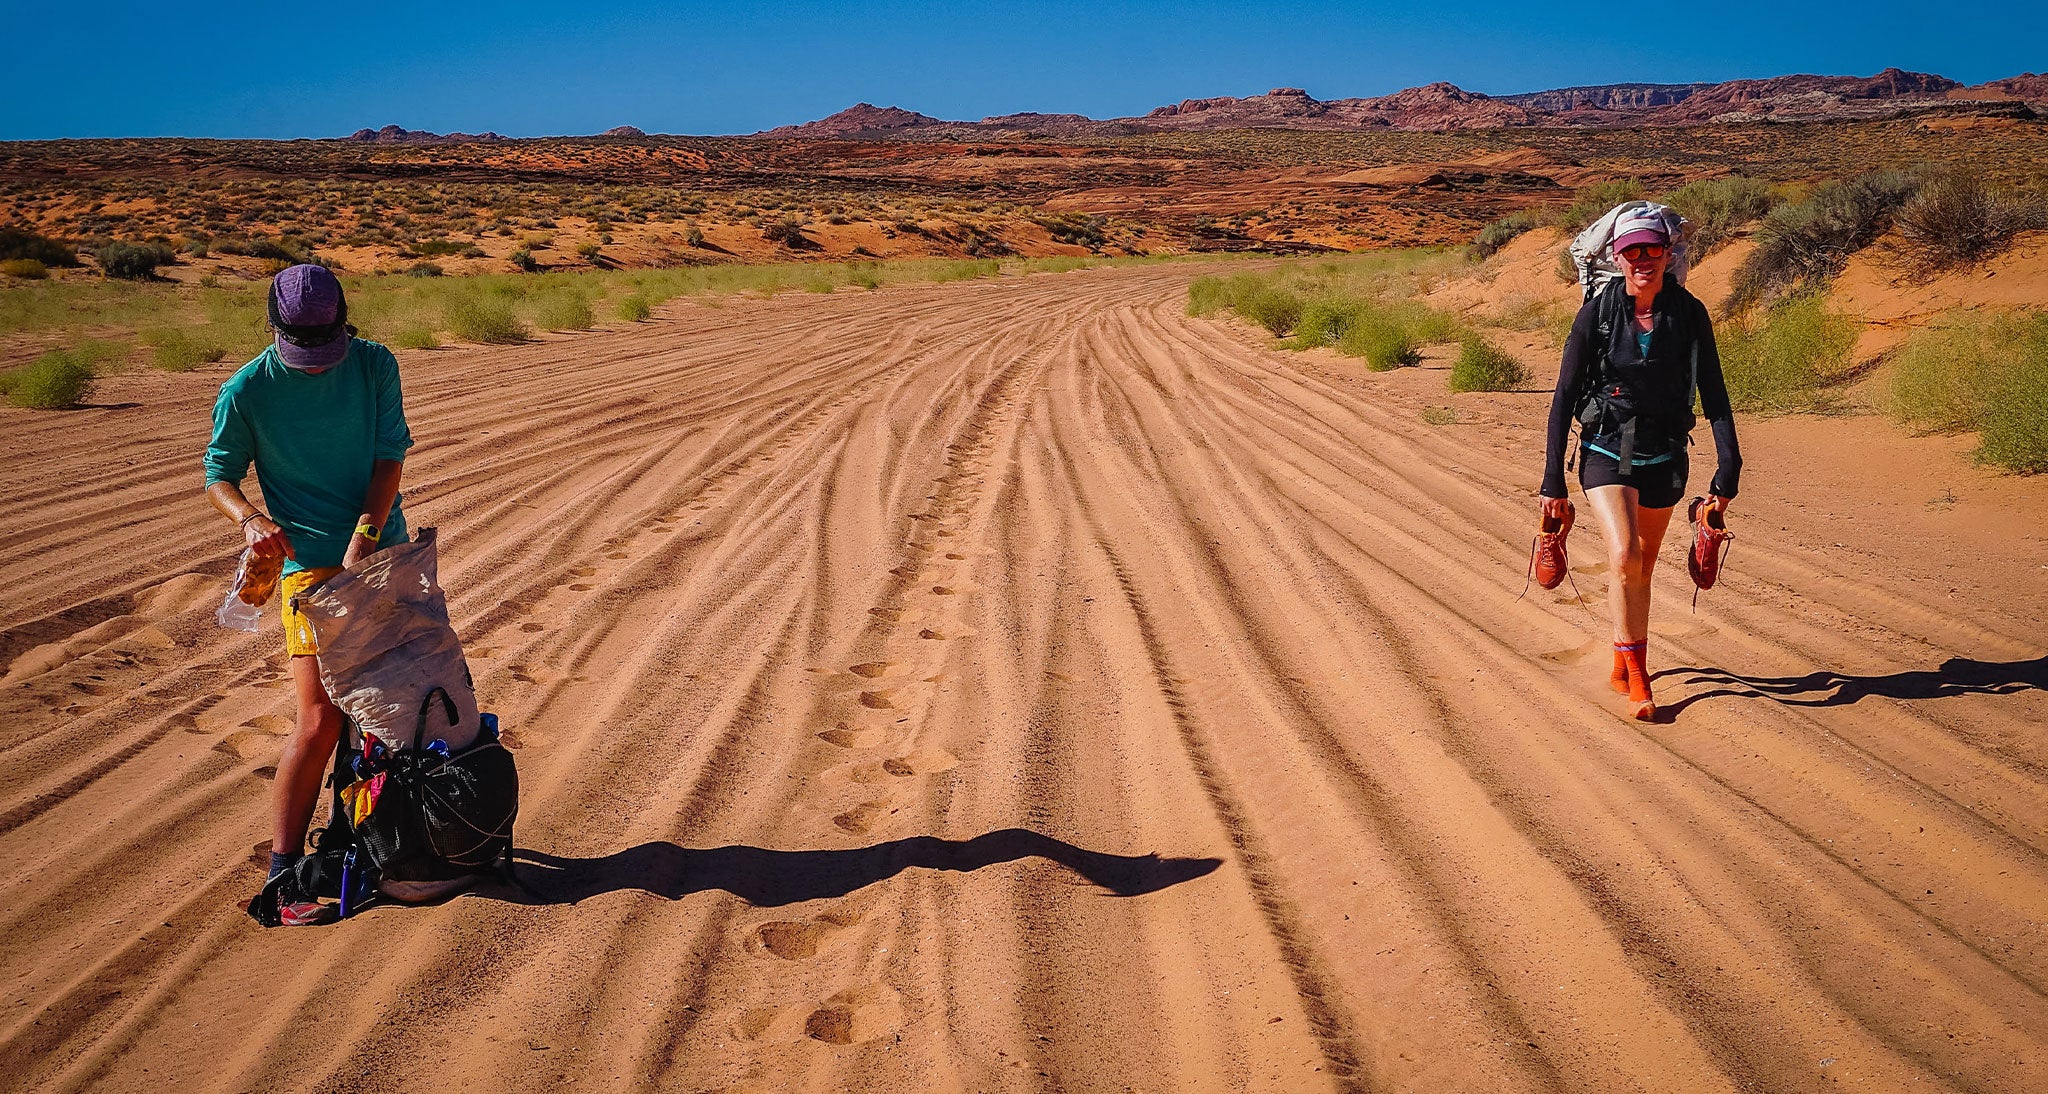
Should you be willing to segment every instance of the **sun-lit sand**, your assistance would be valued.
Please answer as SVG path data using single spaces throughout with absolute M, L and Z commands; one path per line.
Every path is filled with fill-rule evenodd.
M 249 637 L 213 624 L 236 543 L 201 498 L 199 460 L 222 367 L 107 378 L 96 409 L 53 415 L 0 409 L 0 970 L 0 1088 L 20 1090 L 1453 1090 L 2048 1089 L 2047 483 L 1971 467 L 1961 438 L 1913 438 L 1872 416 L 1744 419 L 1748 464 L 1726 579 L 1691 611 L 1679 531 L 1665 545 L 1650 654 L 1669 724 L 1628 722 L 1606 686 L 1605 564 L 1590 526 L 1572 539 L 1575 585 L 1522 598 L 1547 391 L 1448 397 L 1441 358 L 1381 376 L 1333 354 L 1276 352 L 1239 323 L 1184 315 L 1189 268 L 1166 266 L 663 307 L 654 323 L 518 345 L 402 354 L 416 448 L 406 468 L 407 513 L 442 532 L 442 577 L 486 707 L 501 714 L 522 770 L 521 891 L 495 886 L 432 909 L 380 908 L 333 928 L 261 931 L 238 910 L 261 879 L 269 783 L 291 711 L 276 623 Z

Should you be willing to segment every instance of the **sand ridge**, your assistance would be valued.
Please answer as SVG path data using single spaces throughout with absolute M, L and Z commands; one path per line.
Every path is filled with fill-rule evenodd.
M 1603 569 L 1594 535 L 1574 539 L 1578 588 L 1520 598 L 1545 395 L 1475 396 L 1469 425 L 1440 430 L 1416 413 L 1430 369 L 1374 378 L 1328 355 L 1269 352 L 1232 324 L 1184 316 L 1186 270 L 1154 267 L 669 307 L 658 324 L 510 347 L 407 354 L 409 515 L 444 530 L 444 582 L 486 706 L 505 718 L 524 778 L 522 892 L 498 886 L 433 909 L 381 909 L 334 929 L 260 932 L 235 907 L 258 882 L 268 784 L 290 708 L 274 630 L 243 637 L 211 623 L 232 543 L 197 491 L 212 386 L 203 376 L 151 377 L 132 407 L 8 419 L 1 492 L 0 719 L 0 960 L 13 1002 L 0 1022 L 14 1090 L 560 1088 L 705 1090 L 1670 1090 L 2048 1087 L 2048 753 L 2039 615 L 2048 597 L 2038 538 L 1988 536 L 1966 514 L 1990 491 L 2023 518 L 2048 514 L 2039 485 L 1961 469 L 1962 517 L 1902 510 L 1848 553 L 1804 482 L 1854 481 L 1857 421 L 1813 425 L 1803 471 L 1784 426 L 1758 422 L 1729 578 L 1690 613 L 1677 535 L 1666 548 L 1651 654 L 1672 724 L 1624 721 L 1604 685 Z M 1993 580 L 1912 550 L 1918 520 L 1997 561 Z

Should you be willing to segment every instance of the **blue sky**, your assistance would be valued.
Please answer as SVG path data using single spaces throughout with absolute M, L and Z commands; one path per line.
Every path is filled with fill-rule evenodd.
M 547 4 L 517 0 L 392 3 L 58 3 L 0 0 L 0 22 L 10 37 L 8 93 L 0 98 L 0 139 L 106 136 L 294 137 L 343 135 L 365 125 L 530 135 L 593 133 L 621 123 L 668 133 L 744 133 L 823 116 L 861 100 L 951 119 L 1030 110 L 1122 117 L 1187 97 L 1255 94 L 1276 86 L 1300 86 L 1318 98 L 1376 95 L 1440 79 L 1492 95 L 1590 83 L 1718 80 L 1804 72 L 1866 75 L 1892 65 L 1972 82 L 2048 68 L 2048 3 L 1942 4 L 1831 0 L 1628 5 L 1467 3 L 1134 3 L 1111 0 L 984 5 L 878 0 L 844 2 Z

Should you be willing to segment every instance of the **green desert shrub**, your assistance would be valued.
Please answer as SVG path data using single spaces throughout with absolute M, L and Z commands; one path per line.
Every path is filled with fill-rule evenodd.
M 1263 327 L 1275 337 L 1284 337 L 1292 331 L 1302 315 L 1304 304 L 1299 295 L 1287 289 L 1263 284 L 1257 289 L 1237 299 L 1233 308 L 1240 316 Z
M 1573 202 L 1557 215 L 1557 226 L 1570 234 L 1578 233 L 1615 206 L 1624 202 L 1641 199 L 1646 195 L 1640 181 L 1635 179 L 1621 179 L 1597 183 L 1578 192 Z
M 530 273 L 538 270 L 539 266 L 530 249 L 522 247 L 511 252 L 508 256 L 508 261 L 519 270 Z
M 1363 359 L 1371 371 L 1386 371 L 1419 363 L 1421 358 L 1417 342 L 1403 326 L 1373 317 L 1348 328 L 1338 343 L 1338 351 L 1346 355 Z
M 1364 302 L 1340 296 L 1320 296 L 1306 301 L 1294 326 L 1293 348 L 1305 348 L 1336 345 L 1341 341 L 1346 331 L 1364 319 L 1371 309 Z
M 1453 364 L 1449 383 L 1451 390 L 1457 392 L 1514 390 L 1529 382 L 1531 373 L 1519 360 L 1480 335 L 1474 334 L 1463 338 L 1459 354 Z
M 1746 411 L 1787 412 L 1816 409 L 1822 384 L 1845 373 L 1861 325 L 1856 319 L 1828 311 L 1820 295 L 1809 293 L 1783 299 L 1759 315 L 1744 316 L 1718 325 L 1717 336 L 1721 365 L 1733 408 Z
M 543 329 L 555 331 L 588 330 L 593 326 L 595 319 L 590 301 L 579 292 L 571 290 L 546 293 L 534 302 L 534 320 Z
M 398 330 L 392 337 L 392 344 L 399 348 L 412 349 L 432 349 L 439 348 L 441 344 L 437 331 L 425 326 L 409 326 Z
M 652 307 L 647 297 L 636 293 L 621 299 L 616 306 L 616 314 L 620 319 L 631 322 L 643 322 L 651 317 Z
M 42 263 L 47 267 L 75 267 L 81 265 L 75 246 L 25 229 L 0 227 L 0 260 L 31 259 Z
M 2005 249 L 2019 232 L 2048 226 L 2048 217 L 2040 198 L 1995 188 L 1973 173 L 1953 168 L 1928 172 L 1918 191 L 1899 209 L 1896 221 L 1898 250 L 1917 274 L 1925 275 L 1978 264 Z
M 0 274 L 24 280 L 41 280 L 48 278 L 48 266 L 38 259 L 26 258 L 0 260 Z
M 458 338 L 465 341 L 489 344 L 513 343 L 525 340 L 530 334 L 529 328 L 516 314 L 510 300 L 494 294 L 477 295 L 463 294 L 449 299 L 445 306 L 446 327 Z
M 164 371 L 181 372 L 223 359 L 227 354 L 226 348 L 211 339 L 181 329 L 160 328 L 142 332 L 142 341 L 152 348 L 151 363 Z
M 1762 180 L 1739 175 L 1692 182 L 1665 196 L 1662 200 L 1690 222 L 1689 259 L 1696 263 L 1726 242 L 1736 230 L 1765 216 L 1782 201 L 1775 187 Z
M 1469 248 L 1470 255 L 1476 259 L 1484 259 L 1496 253 L 1516 237 L 1538 226 L 1538 218 L 1532 213 L 1523 211 L 1492 221 L 1480 229 Z
M 114 241 L 99 248 L 95 254 L 106 276 L 128 280 L 146 280 L 153 277 L 157 267 L 173 264 L 177 257 L 169 248 L 157 244 Z
M 1927 432 L 1980 432 L 1977 460 L 2025 473 L 2048 473 L 2048 314 L 2022 314 L 1970 320 L 1922 331 L 1901 347 L 1891 372 L 1888 412 L 1896 419 Z
M 1765 217 L 1756 234 L 1757 245 L 1735 272 L 1729 305 L 1731 311 L 1742 311 L 1796 285 L 1816 285 L 1839 273 L 1852 254 L 1876 241 L 1891 226 L 1895 216 L 1919 188 L 1920 178 L 1905 171 L 1881 170 L 1819 186 L 1805 201 L 1778 206 Z
M 12 405 L 34 409 L 59 409 L 74 406 L 89 397 L 93 386 L 94 370 L 90 361 L 80 354 L 64 350 L 56 350 L 44 354 L 28 365 L 0 375 L 0 391 Z

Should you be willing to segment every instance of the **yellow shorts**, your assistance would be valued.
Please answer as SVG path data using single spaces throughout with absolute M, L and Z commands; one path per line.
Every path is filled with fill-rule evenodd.
M 284 575 L 278 588 L 287 654 L 294 656 L 318 655 L 317 637 L 308 620 L 293 605 L 293 596 L 316 586 L 340 572 L 341 566 L 300 570 Z

